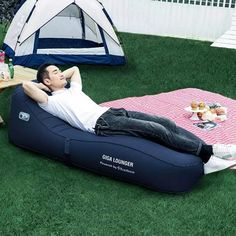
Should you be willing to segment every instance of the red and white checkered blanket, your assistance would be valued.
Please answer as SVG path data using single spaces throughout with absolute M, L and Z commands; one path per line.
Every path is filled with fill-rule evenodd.
M 117 108 L 122 107 L 128 110 L 132 110 L 139 111 L 160 116 L 164 116 L 176 122 L 177 125 L 182 127 L 190 131 L 195 134 L 209 144 L 221 143 L 226 144 L 236 144 L 236 100 L 231 99 L 215 93 L 194 88 L 188 88 L 154 95 L 150 95 L 139 97 L 131 97 L 108 102 L 100 104 L 103 106 L 113 107 Z M 222 106 L 227 107 L 227 120 L 219 123 L 217 127 L 212 130 L 208 131 L 203 130 L 193 125 L 193 121 L 189 119 L 192 114 L 184 110 L 184 108 L 188 107 L 193 100 L 199 101 L 203 101 L 207 103 L 220 103 Z

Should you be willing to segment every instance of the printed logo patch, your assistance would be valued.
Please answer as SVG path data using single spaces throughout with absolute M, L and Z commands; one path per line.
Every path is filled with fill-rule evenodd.
M 30 118 L 30 114 L 29 114 L 25 112 L 20 112 L 18 117 L 20 117 L 18 118 L 24 121 L 28 122 Z

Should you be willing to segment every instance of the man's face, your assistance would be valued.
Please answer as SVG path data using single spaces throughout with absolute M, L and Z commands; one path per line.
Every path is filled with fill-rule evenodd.
M 52 89 L 52 90 L 56 90 L 59 89 L 64 88 L 67 83 L 67 82 L 63 74 L 59 68 L 53 65 L 51 65 L 47 67 L 47 70 L 49 74 L 49 78 L 45 79 L 44 83 Z

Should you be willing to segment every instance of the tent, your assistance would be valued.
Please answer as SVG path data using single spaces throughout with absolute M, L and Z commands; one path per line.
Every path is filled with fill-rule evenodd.
M 19 9 L 15 15 L 4 40 L 3 49 L 8 57 L 12 58 L 14 64 L 32 67 L 36 67 L 45 62 L 59 65 L 68 64 L 97 64 L 120 65 L 125 63 L 124 53 L 119 40 L 116 34 L 111 20 L 101 3 L 96 0 L 59 0 L 55 1 L 41 0 L 27 0 Z

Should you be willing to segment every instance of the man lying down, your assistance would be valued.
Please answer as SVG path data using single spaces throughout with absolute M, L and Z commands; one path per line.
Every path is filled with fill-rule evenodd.
M 44 64 L 39 67 L 37 74 L 37 79 L 38 83 L 32 82 L 23 82 L 23 88 L 25 93 L 38 103 L 41 108 L 55 116 L 60 118 L 67 122 L 72 126 L 81 130 L 103 136 L 118 135 L 130 135 L 145 138 L 179 151 L 196 155 L 200 157 L 204 164 L 204 170 L 205 174 L 221 170 L 236 164 L 236 161 L 226 160 L 229 158 L 236 157 L 236 145 L 230 144 L 219 144 L 209 145 L 192 133 L 178 126 L 172 121 L 164 117 L 160 117 L 144 113 L 133 111 L 129 111 L 122 108 L 103 107 L 97 104 L 88 96 L 82 90 L 82 82 L 79 68 L 75 66 L 68 69 L 62 72 L 57 66 L 49 64 Z M 70 81 L 70 88 L 65 88 L 67 81 Z M 44 91 L 53 92 L 51 97 Z

